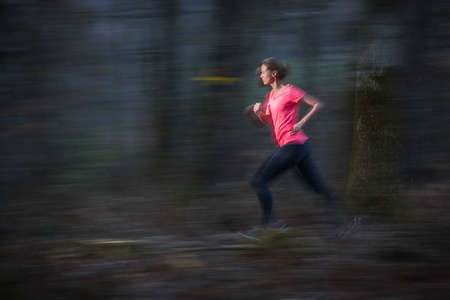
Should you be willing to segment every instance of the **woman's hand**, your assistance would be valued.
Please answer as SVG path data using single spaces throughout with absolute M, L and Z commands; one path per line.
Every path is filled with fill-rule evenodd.
M 306 94 L 302 99 L 306 104 L 312 107 L 306 115 L 298 122 L 293 126 L 292 131 L 297 132 L 302 130 L 306 123 L 322 109 L 323 109 L 324 105 L 319 99 L 309 94 Z
M 262 109 L 263 109 L 263 107 L 262 103 L 255 103 L 253 107 L 253 111 L 258 117 L 263 124 L 268 125 L 272 123 L 272 120 L 270 114 L 264 113 Z
M 295 124 L 294 125 L 292 129 L 292 131 L 297 132 L 302 130 L 303 128 L 303 126 L 305 123 L 304 119 L 301 120 Z
M 244 108 L 243 115 L 247 117 L 251 122 L 254 125 L 258 127 L 262 127 L 266 125 L 261 121 L 261 120 L 258 115 L 257 116 L 253 110 L 254 106 L 254 104 L 250 104 Z
M 253 109 L 254 113 L 257 114 L 261 111 L 262 113 L 262 103 L 255 103 Z

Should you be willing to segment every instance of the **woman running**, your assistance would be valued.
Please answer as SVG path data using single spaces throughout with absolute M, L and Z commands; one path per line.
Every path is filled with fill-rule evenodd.
M 257 115 L 260 121 L 270 127 L 272 137 L 276 150 L 264 160 L 254 174 L 251 180 L 251 186 L 256 192 L 261 208 L 261 225 L 256 230 L 276 229 L 286 226 L 282 220 L 270 224 L 273 202 L 272 195 L 268 187 L 268 183 L 285 171 L 291 168 L 295 168 L 314 190 L 324 196 L 328 205 L 333 208 L 337 207 L 338 201 L 332 188 L 327 184 L 311 154 L 308 138 L 303 131 L 303 127 L 325 106 L 320 100 L 291 84 L 284 84 L 283 80 L 289 73 L 289 68 L 285 65 L 280 63 L 273 58 L 269 58 L 260 62 L 257 79 L 261 86 L 271 86 L 271 91 L 267 93 L 263 103 L 256 103 L 253 107 L 253 113 Z M 307 104 L 311 108 L 302 119 L 298 120 L 300 104 Z

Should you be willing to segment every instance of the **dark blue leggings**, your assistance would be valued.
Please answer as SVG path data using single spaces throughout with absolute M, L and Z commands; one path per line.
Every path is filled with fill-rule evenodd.
M 262 224 L 265 225 L 269 222 L 273 204 L 272 195 L 268 187 L 268 183 L 285 171 L 293 167 L 299 172 L 315 191 L 325 196 L 326 200 L 333 201 L 333 191 L 327 183 L 312 156 L 309 144 L 307 142 L 304 144 L 288 144 L 276 149 L 271 155 L 264 160 L 254 174 L 250 183 L 256 192 L 257 196 L 259 200 L 262 212 Z

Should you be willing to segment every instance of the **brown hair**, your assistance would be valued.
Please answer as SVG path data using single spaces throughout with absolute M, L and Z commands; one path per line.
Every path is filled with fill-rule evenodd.
M 256 80 L 259 87 L 263 87 L 264 85 L 260 77 L 261 73 L 261 67 L 262 65 L 266 65 L 267 69 L 271 71 L 277 71 L 278 75 L 278 78 L 281 80 L 288 76 L 290 73 L 290 68 L 286 64 L 278 62 L 275 58 L 271 57 L 267 58 L 260 62 L 256 70 Z

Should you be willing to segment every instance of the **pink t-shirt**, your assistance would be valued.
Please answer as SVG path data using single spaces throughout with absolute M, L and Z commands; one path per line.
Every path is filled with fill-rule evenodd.
M 274 91 L 272 90 L 265 96 L 264 105 L 265 110 L 269 112 L 272 118 L 271 131 L 273 141 L 276 147 L 280 147 L 289 143 L 304 144 L 308 138 L 304 133 L 303 130 L 296 132 L 292 131 L 293 126 L 298 120 L 300 104 L 299 102 L 306 92 L 290 84 L 286 84 L 281 90 L 277 96 L 274 96 Z

